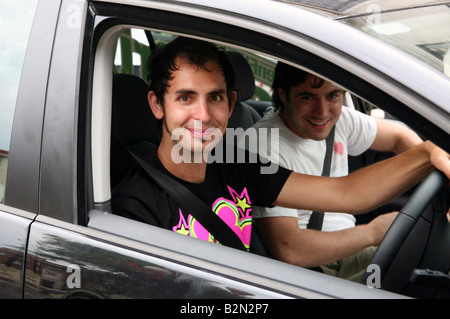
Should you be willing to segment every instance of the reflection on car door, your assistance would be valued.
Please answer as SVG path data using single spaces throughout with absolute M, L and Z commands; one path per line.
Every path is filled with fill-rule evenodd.
M 25 252 L 26 250 L 28 229 L 34 215 L 19 211 L 15 212 L 18 214 L 11 214 L 6 212 L 6 206 L 0 205 L 0 298 L 5 299 L 22 298 L 24 271 L 26 256 Z
M 214 273 L 206 262 L 203 270 L 201 264 L 189 265 L 193 260 L 157 247 L 130 240 L 94 229 L 59 221 L 55 219 L 42 216 L 38 216 L 31 227 L 28 247 L 25 279 L 24 298 L 173 298 L 280 298 L 281 294 L 228 278 L 219 273 Z M 141 227 L 145 228 L 147 234 L 156 233 L 155 236 L 166 237 L 179 241 L 185 242 L 187 238 L 158 228 L 101 212 L 91 215 L 91 219 L 99 219 L 99 224 L 111 224 L 111 219 L 118 227 L 131 229 L 137 233 L 141 233 Z M 210 246 L 209 243 L 192 239 L 195 243 Z

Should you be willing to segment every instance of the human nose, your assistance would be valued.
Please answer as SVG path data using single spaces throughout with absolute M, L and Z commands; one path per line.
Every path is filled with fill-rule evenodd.
M 204 122 L 208 121 L 211 117 L 210 109 L 208 104 L 207 101 L 201 100 L 200 100 L 197 105 L 195 109 L 195 112 L 194 116 L 196 120 L 201 120 Z
M 313 113 L 315 116 L 319 117 L 323 117 L 327 115 L 328 111 L 328 102 L 326 98 L 324 97 L 316 97 Z

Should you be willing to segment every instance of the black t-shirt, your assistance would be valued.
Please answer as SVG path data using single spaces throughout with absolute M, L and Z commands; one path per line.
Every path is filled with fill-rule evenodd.
M 207 165 L 205 181 L 197 184 L 184 181 L 174 176 L 167 171 L 157 157 L 155 148 L 145 160 L 150 164 L 172 177 L 189 189 L 208 205 L 210 209 L 229 225 L 242 241 L 247 248 L 250 246 L 252 219 L 252 206 L 271 207 L 291 172 L 290 170 L 280 167 L 272 174 L 261 174 L 261 167 L 275 164 L 267 163 L 263 164 L 259 159 L 249 161 L 249 153 L 245 152 L 247 160 L 243 164 L 241 158 L 237 159 L 237 153 L 244 151 L 235 149 L 233 162 L 227 159 L 227 163 L 219 163 L 215 161 Z M 185 212 L 176 201 L 154 182 L 138 164 L 128 174 L 115 188 L 112 195 L 112 213 L 154 225 L 186 235 L 212 242 L 216 241 L 211 235 L 189 212 Z

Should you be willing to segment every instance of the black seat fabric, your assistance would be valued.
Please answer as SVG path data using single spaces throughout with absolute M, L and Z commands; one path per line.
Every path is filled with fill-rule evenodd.
M 147 98 L 148 90 L 147 84 L 137 76 L 125 74 L 114 74 L 113 81 L 112 113 L 111 162 L 111 187 L 114 187 L 125 175 L 135 163 L 134 159 L 129 155 L 127 150 L 118 142 L 117 138 L 134 152 L 144 158 L 150 151 L 152 147 L 159 144 L 160 136 L 160 123 L 154 116 L 149 106 Z
M 229 120 L 228 125 L 229 128 L 236 128 L 240 127 L 246 129 L 254 125 L 261 117 L 255 109 L 245 102 L 253 97 L 255 86 L 255 81 L 252 69 L 244 56 L 237 52 L 233 51 L 226 51 L 232 65 L 236 76 L 235 87 L 237 94 L 237 98 L 234 110 Z

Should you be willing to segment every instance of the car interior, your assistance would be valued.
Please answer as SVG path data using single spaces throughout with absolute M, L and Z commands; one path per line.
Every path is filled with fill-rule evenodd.
M 145 157 L 151 147 L 157 147 L 161 135 L 159 122 L 153 115 L 148 105 L 147 98 L 148 89 L 145 80 L 138 74 L 130 74 L 114 73 L 113 78 L 111 145 L 111 189 L 119 182 L 135 163 L 124 147 L 124 145 L 140 156 Z M 237 98 L 236 105 L 228 124 L 228 128 L 241 128 L 246 129 L 252 126 L 263 117 L 266 112 L 272 108 L 272 102 L 254 99 L 255 87 L 255 77 L 249 63 L 243 55 L 237 51 L 227 50 L 227 54 L 231 60 L 236 76 L 236 84 Z M 363 167 L 392 156 L 393 154 L 369 151 L 359 157 L 349 157 L 350 171 Z M 388 204 L 379 210 L 358 217 L 358 222 L 362 223 L 374 218 L 377 214 L 400 209 L 408 197 L 403 196 Z M 368 114 L 373 107 L 354 96 L 347 94 L 345 105 L 354 108 L 357 104 L 359 110 Z M 154 41 L 153 37 L 149 37 L 147 41 Z M 149 48 L 156 46 L 154 42 Z
M 196 209 L 183 209 L 195 218 L 187 220 L 205 227 L 221 245 L 181 234 L 189 223 L 180 218 L 180 233 L 115 214 L 112 205 L 112 190 L 137 163 L 130 151 L 142 158 L 157 148 L 161 138 L 161 121 L 155 118 L 148 104 L 146 61 L 155 48 L 181 36 L 212 41 L 225 49 L 235 69 L 237 102 L 227 126 L 241 132 L 256 123 L 272 108 L 271 89 L 276 62 L 282 61 L 336 83 L 345 90 L 345 106 L 368 114 L 404 123 L 450 153 L 447 98 L 449 43 L 443 24 L 447 23 L 448 4 L 427 4 L 423 7 L 394 10 L 383 8 L 382 16 L 412 30 L 390 37 L 367 24 L 379 12 L 364 12 L 366 4 L 361 3 L 347 16 L 321 17 L 306 10 L 297 11 L 289 4 L 229 1 L 209 1 L 36 0 L 24 9 L 21 1 L 9 1 L 0 8 L 0 23 L 11 20 L 14 33 L 0 31 L 2 57 L 0 65 L 6 85 L 2 89 L 2 140 L 0 153 L 0 298 L 136 298 L 181 299 L 214 298 L 241 299 L 404 298 L 450 299 L 450 185 L 441 173 L 433 171 L 416 186 L 378 209 L 357 216 L 357 223 L 367 223 L 380 214 L 396 210 L 400 212 L 378 248 L 362 280 L 357 283 L 277 260 L 269 255 L 263 244 L 273 238 L 262 238 L 253 226 L 249 251 L 235 235 L 240 247 L 234 247 L 217 236 L 196 214 Z M 384 160 L 394 154 L 370 151 L 349 159 L 350 171 Z M 225 207 L 248 213 L 246 202 L 229 190 L 236 204 Z M 422 27 L 416 39 L 414 29 L 423 22 L 437 25 L 437 33 Z M 206 216 L 219 219 L 204 202 Z M 159 184 L 166 174 L 156 169 L 161 175 L 154 180 Z M 257 302 L 240 304 L 247 310 Z M 426 61 L 414 61 L 415 57 L 423 55 Z M 250 218 L 245 218 L 245 226 L 250 226 Z M 235 233 L 226 225 L 224 231 Z
M 110 185 L 102 185 L 112 189 L 125 175 L 135 163 L 126 148 L 130 149 L 144 158 L 151 148 L 157 147 L 160 137 L 160 123 L 153 115 L 147 103 L 147 86 L 140 67 L 133 66 L 131 74 L 120 73 L 120 69 L 116 64 L 114 74 L 111 80 L 113 84 L 111 98 L 112 109 L 110 158 Z M 386 276 L 393 285 L 387 289 L 395 292 L 408 293 L 413 296 L 426 297 L 433 293 L 409 284 L 409 275 L 405 275 L 404 267 L 417 268 L 420 263 L 427 248 L 428 242 L 424 242 L 421 238 L 429 238 L 433 224 L 433 218 L 438 210 L 441 217 L 442 213 L 442 206 L 443 201 L 436 201 L 437 208 L 430 205 L 423 209 L 427 211 L 421 218 L 423 226 L 417 227 L 410 237 L 411 243 L 406 243 L 402 249 L 402 256 L 397 257 L 392 263 L 390 274 Z M 238 93 L 238 99 L 232 116 L 229 121 L 229 127 L 235 128 L 239 127 L 248 128 L 258 121 L 271 106 L 271 101 L 254 99 L 255 87 L 262 86 L 256 81 L 252 68 L 244 56 L 232 48 L 227 51 L 236 73 L 236 89 Z M 365 214 L 358 217 L 358 222 L 366 223 L 380 213 L 401 209 L 413 191 L 413 189 L 399 198 L 376 211 Z M 391 156 L 391 154 L 368 152 L 356 158 L 349 158 L 350 170 L 354 170 Z M 369 112 L 374 107 L 355 96 L 351 96 L 349 104 L 363 112 Z M 154 39 L 152 33 L 146 30 L 147 39 L 149 49 L 158 45 Z M 433 261 L 440 270 L 444 271 L 449 261 Z M 257 253 L 267 254 L 259 242 Z M 118 31 L 114 30 L 115 34 L 121 34 L 125 28 L 121 27 Z M 443 218 L 440 223 L 441 228 L 446 225 Z M 417 242 L 421 242 L 421 250 L 417 250 Z M 441 199 L 449 195 L 441 192 Z M 414 257 L 409 257 L 414 250 Z M 105 203 L 109 200 L 107 195 Z M 108 48 L 112 49 L 111 43 Z M 414 290 L 409 293 L 408 289 Z

